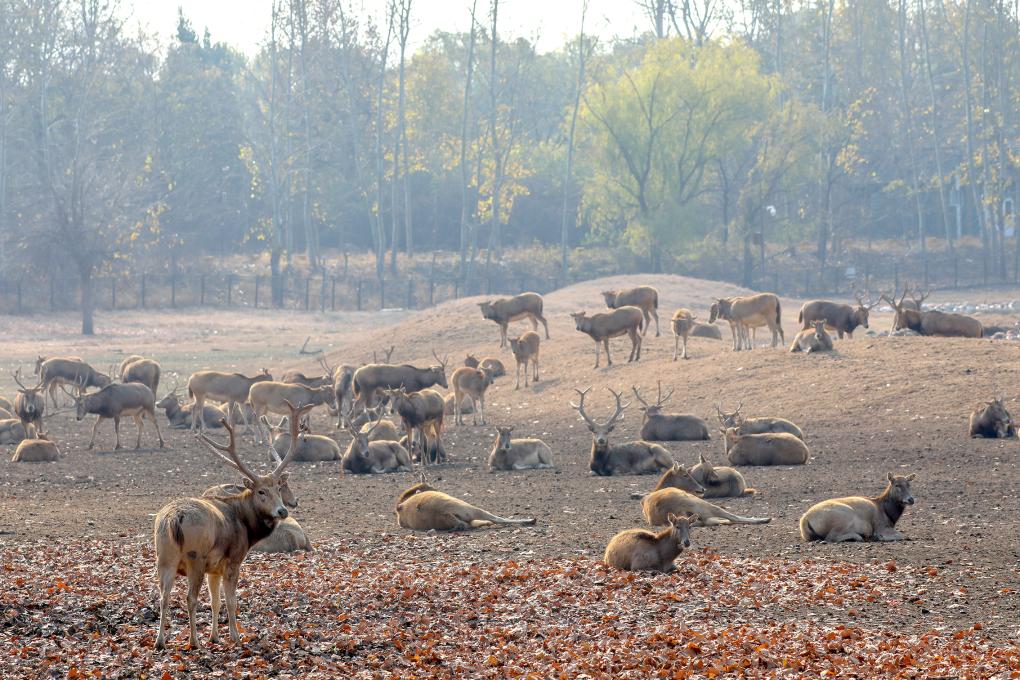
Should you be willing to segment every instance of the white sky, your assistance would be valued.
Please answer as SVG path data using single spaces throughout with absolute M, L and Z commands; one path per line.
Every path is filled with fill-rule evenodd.
M 200 36 L 208 26 L 213 40 L 227 43 L 250 55 L 257 51 L 266 34 L 270 15 L 271 0 L 124 0 L 124 7 L 131 17 L 130 26 L 139 24 L 150 34 L 156 35 L 162 45 L 167 45 L 174 34 L 178 5 L 182 8 Z M 505 37 L 524 37 L 537 40 L 539 51 L 547 51 L 559 47 L 566 38 L 576 35 L 579 24 L 582 0 L 500 0 L 499 33 Z M 585 31 L 607 39 L 617 36 L 628 37 L 638 31 L 648 30 L 649 24 L 634 0 L 590 0 Z M 411 39 L 416 46 L 436 29 L 455 31 L 467 30 L 471 0 L 414 0 L 412 11 L 413 25 Z M 382 17 L 387 0 L 352 0 L 360 16 Z M 479 20 L 488 22 L 488 0 L 478 0 Z

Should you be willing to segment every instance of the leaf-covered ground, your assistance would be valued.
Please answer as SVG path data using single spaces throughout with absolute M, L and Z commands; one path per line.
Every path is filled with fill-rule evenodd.
M 986 639 L 980 623 L 964 630 L 938 629 L 908 634 L 853 623 L 865 610 L 916 608 L 916 599 L 948 597 L 937 570 L 876 563 L 869 567 L 841 562 L 738 559 L 692 550 L 681 557 L 675 574 L 654 576 L 613 571 L 590 559 L 516 561 L 445 558 L 460 536 L 387 535 L 371 544 L 333 541 L 306 555 L 251 555 L 242 570 L 240 617 L 244 640 L 240 648 L 228 643 L 188 651 L 182 578 L 175 589 L 172 635 L 165 653 L 153 649 L 158 610 L 151 548 L 133 543 L 92 542 L 19 544 L 3 547 L 0 580 L 0 677 L 236 677 L 244 675 L 307 677 L 713 677 L 737 672 L 759 676 L 1015 677 L 1020 674 L 1020 648 Z M 208 596 L 204 592 L 199 611 L 199 636 L 208 636 Z M 844 623 L 823 623 L 819 612 L 834 611 Z

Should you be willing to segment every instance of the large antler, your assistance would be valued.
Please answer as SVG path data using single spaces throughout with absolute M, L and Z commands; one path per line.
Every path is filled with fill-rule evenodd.
M 674 388 L 671 387 L 664 397 L 662 394 L 661 385 L 661 379 L 657 383 L 657 397 L 656 406 L 663 406 L 667 402 L 668 402 L 674 392 Z
M 238 456 L 236 452 L 236 446 L 235 431 L 226 418 L 221 418 L 220 423 L 227 430 L 229 438 L 227 445 L 223 445 L 216 442 L 209 437 L 204 433 L 201 432 L 196 435 L 206 446 L 209 450 L 235 468 L 243 475 L 252 481 L 257 483 L 260 477 L 251 471 Z
M 438 355 L 433 348 L 432 353 L 433 357 L 438 361 L 441 367 L 445 372 L 449 359 L 449 354 L 444 359 L 440 359 Z
M 632 385 L 632 390 L 636 398 L 641 404 L 643 409 L 647 409 L 649 405 L 642 397 L 637 387 Z
M 931 295 L 932 291 L 931 289 L 926 290 L 925 292 L 921 293 L 919 289 L 915 288 L 910 291 L 910 295 L 913 302 L 917 305 L 917 309 L 920 311 L 922 303 Z
M 27 388 L 20 380 L 21 369 L 20 367 L 14 372 L 13 377 L 15 381 L 22 391 L 30 391 L 39 389 L 42 385 L 41 377 L 38 384 L 33 388 Z
M 298 447 L 298 439 L 301 417 L 313 408 L 315 404 L 308 404 L 299 408 L 294 406 L 289 400 L 283 400 L 290 412 L 290 436 L 291 436 L 289 449 L 285 457 L 277 466 L 271 474 L 275 478 L 279 479 L 296 454 Z
M 331 380 L 334 374 L 335 367 L 329 365 L 324 357 L 319 357 L 318 362 L 325 372 L 327 377 Z
M 591 427 L 596 427 L 597 425 L 593 419 L 587 415 L 584 409 L 584 400 L 587 394 L 591 389 L 591 385 L 583 390 L 575 389 L 575 390 L 580 396 L 580 400 L 578 404 L 570 402 L 570 405 L 577 410 L 584 421 Z
M 622 403 L 621 394 L 607 387 L 607 389 L 615 398 L 615 402 L 614 412 L 606 422 L 604 426 L 608 427 L 614 425 L 615 422 L 623 418 L 624 409 L 631 404 L 630 402 Z

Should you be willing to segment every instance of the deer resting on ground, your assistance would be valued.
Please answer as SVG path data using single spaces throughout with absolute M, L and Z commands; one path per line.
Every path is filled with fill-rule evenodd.
M 398 499 L 396 507 L 397 522 L 400 527 L 421 531 L 461 531 L 494 525 L 534 525 L 537 521 L 532 518 L 516 519 L 504 518 L 438 491 L 428 483 L 423 473 L 420 482 L 405 490 Z
M 496 427 L 497 434 L 487 464 L 490 472 L 501 471 L 517 471 L 529 469 L 548 469 L 554 467 L 552 460 L 552 452 L 549 446 L 541 440 L 532 438 L 516 439 L 511 439 L 512 427 Z
M 571 403 L 585 423 L 592 435 L 592 443 L 589 467 L 593 473 L 600 476 L 651 474 L 658 474 L 674 466 L 674 462 L 668 451 L 659 445 L 643 441 L 637 441 L 615 445 L 609 445 L 609 435 L 614 429 L 617 422 L 623 418 L 624 410 L 628 404 L 623 404 L 619 393 L 607 388 L 614 397 L 616 402 L 613 414 L 604 423 L 599 423 L 585 413 L 584 404 L 585 398 L 591 387 L 582 390 L 576 390 L 580 396 L 579 404 Z
M 804 541 L 822 540 L 832 542 L 876 540 L 881 541 L 898 541 L 905 537 L 894 528 L 906 507 L 915 504 L 910 483 L 914 478 L 914 474 L 903 476 L 888 473 L 888 486 L 878 497 L 853 496 L 822 501 L 808 509 L 800 519 L 800 534 Z
M 675 570 L 675 561 L 684 549 L 690 547 L 690 528 L 700 518 L 693 516 L 667 516 L 668 528 L 656 533 L 642 529 L 630 529 L 617 533 L 608 544 L 604 556 L 604 563 L 609 566 L 624 570 L 668 572 Z
M 714 526 L 734 524 L 765 524 L 770 522 L 771 518 L 746 517 L 733 514 L 691 493 L 674 488 L 666 488 L 649 493 L 642 501 L 642 511 L 647 522 L 654 526 L 664 525 L 668 523 L 667 518 L 672 515 L 697 515 L 699 519 L 693 526 Z

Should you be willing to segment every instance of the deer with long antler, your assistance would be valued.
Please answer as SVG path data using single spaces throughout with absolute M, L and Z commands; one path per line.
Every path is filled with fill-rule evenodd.
M 905 299 L 910 290 L 906 286 L 898 301 L 883 294 L 882 299 L 889 303 L 895 311 L 893 330 L 909 329 L 925 336 L 962 337 L 982 338 L 983 333 L 982 323 L 973 317 L 954 313 L 947 313 L 937 310 L 918 311 L 908 307 Z M 920 306 L 927 294 L 919 299 L 915 297 L 916 304 Z
M 384 390 L 405 387 L 408 393 L 420 391 L 438 384 L 448 389 L 446 370 L 449 358 L 440 359 L 434 349 L 431 353 L 438 363 L 428 368 L 418 368 L 409 364 L 397 365 L 382 363 L 369 364 L 358 369 L 353 375 L 353 390 L 355 397 L 356 411 L 373 406 L 379 393 Z
M 856 308 L 849 305 L 823 300 L 816 300 L 805 303 L 800 310 L 798 318 L 804 330 L 811 329 L 815 322 L 822 321 L 826 329 L 836 332 L 838 338 L 843 340 L 844 334 L 852 340 L 852 334 L 858 327 L 869 328 L 869 313 L 881 300 L 867 301 L 859 291 L 854 292 L 857 303 Z
M 632 390 L 637 400 L 642 404 L 643 420 L 640 436 L 642 440 L 657 441 L 697 441 L 710 439 L 708 424 L 697 416 L 682 414 L 662 414 L 663 407 L 670 399 L 674 391 L 671 387 L 664 396 L 661 387 L 661 381 L 657 381 L 657 398 L 655 404 L 649 404 L 641 395 L 637 387 L 632 385 Z
M 673 467 L 674 462 L 668 451 L 659 445 L 643 441 L 636 441 L 615 445 L 609 444 L 609 435 L 614 429 L 617 422 L 623 418 L 625 408 L 629 405 L 622 402 L 621 394 L 607 387 L 615 399 L 614 411 L 606 421 L 599 423 L 587 414 L 584 407 L 585 398 L 592 387 L 583 390 L 575 390 L 581 396 L 578 404 L 571 402 L 571 406 L 576 409 L 592 434 L 592 443 L 590 461 L 590 468 L 593 473 L 600 476 L 643 474 L 658 474 Z
M 33 425 L 37 431 L 42 431 L 42 422 L 45 405 L 44 383 L 41 378 L 36 387 L 28 388 L 21 381 L 20 368 L 14 372 L 13 377 L 19 389 L 14 402 L 14 413 L 20 420 L 25 430 L 28 425 Z
M 197 648 L 196 611 L 198 595 L 208 573 L 212 612 L 210 642 L 219 642 L 218 623 L 221 584 L 225 591 L 229 634 L 234 643 L 240 642 L 237 626 L 237 588 L 240 566 L 253 544 L 270 535 L 279 523 L 289 514 L 281 496 L 281 487 L 287 480 L 286 469 L 294 457 L 301 417 L 312 405 L 297 408 L 289 404 L 290 412 L 291 446 L 287 454 L 269 475 L 257 475 L 237 455 L 234 427 L 224 419 L 229 437 L 227 445 L 220 444 L 202 433 L 199 438 L 211 452 L 237 470 L 244 478 L 245 489 L 236 495 L 198 498 L 182 498 L 170 502 L 159 511 L 154 521 L 154 538 L 160 595 L 160 621 L 155 647 L 163 650 L 170 621 L 169 606 L 175 576 L 180 573 L 188 578 L 187 602 L 189 617 L 189 637 L 191 648 Z

